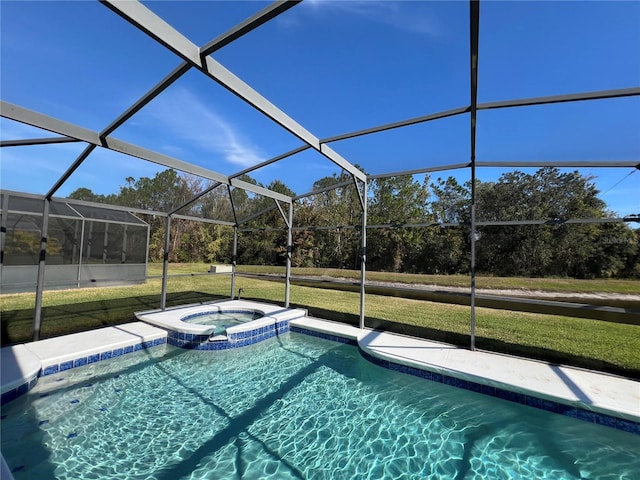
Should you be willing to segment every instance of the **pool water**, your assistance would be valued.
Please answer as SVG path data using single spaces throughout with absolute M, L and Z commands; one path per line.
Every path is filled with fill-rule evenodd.
M 235 312 L 231 311 L 227 312 L 223 311 L 216 311 L 212 312 L 208 312 L 205 314 L 196 314 L 185 317 L 182 321 L 201 325 L 215 326 L 215 334 L 224 334 L 227 327 L 244 323 L 254 320 L 263 316 L 261 313 L 249 311 L 243 311 Z
M 580 479 L 635 479 L 640 471 L 640 436 L 413 377 L 379 367 L 362 358 L 357 348 L 293 332 L 243 349 L 211 352 L 184 350 L 167 345 L 41 378 L 35 389 L 2 409 L 2 451 L 16 479 L 237 479 Z

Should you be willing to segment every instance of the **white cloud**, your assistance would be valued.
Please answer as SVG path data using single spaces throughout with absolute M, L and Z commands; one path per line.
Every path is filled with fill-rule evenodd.
M 301 5 L 307 5 L 309 13 L 316 15 L 326 13 L 348 14 L 364 18 L 370 21 L 384 24 L 400 30 L 433 36 L 438 36 L 442 33 L 441 28 L 436 21 L 434 15 L 429 14 L 430 7 L 429 2 L 399 2 L 384 0 L 309 0 Z
M 164 151 L 175 152 L 188 149 L 184 142 L 189 142 L 199 148 L 212 153 L 237 166 L 244 167 L 252 166 L 263 161 L 267 158 L 259 148 L 254 145 L 239 132 L 235 126 L 194 94 L 185 88 L 177 88 L 167 92 L 150 105 L 148 110 L 152 117 L 171 133 L 179 142 L 171 145 L 165 141 L 167 147 Z

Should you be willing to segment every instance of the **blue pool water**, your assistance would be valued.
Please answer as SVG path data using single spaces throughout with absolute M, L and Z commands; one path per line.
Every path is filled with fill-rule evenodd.
M 182 321 L 202 325 L 207 325 L 215 327 L 214 334 L 222 334 L 226 333 L 226 328 L 230 326 L 246 323 L 259 318 L 264 317 L 262 313 L 251 311 L 212 311 L 208 312 L 202 312 L 186 316 L 182 318 Z
M 379 367 L 362 358 L 357 348 L 293 332 L 243 349 L 209 352 L 185 350 L 167 345 L 41 378 L 35 389 L 2 409 L 2 451 L 16 479 L 243 479 L 629 479 L 636 479 L 640 470 L 640 436 L 413 377 Z

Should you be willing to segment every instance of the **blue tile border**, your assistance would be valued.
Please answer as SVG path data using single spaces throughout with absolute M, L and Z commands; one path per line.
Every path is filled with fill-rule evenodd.
M 147 348 L 163 345 L 167 343 L 167 338 L 164 337 L 153 340 L 125 347 L 121 347 L 99 353 L 81 357 L 45 367 L 35 376 L 16 388 L 8 391 L 1 395 L 0 405 L 3 405 L 26 393 L 34 387 L 39 377 L 55 374 L 64 371 L 120 356 Z
M 298 333 L 302 333 L 307 335 L 325 339 L 354 346 L 357 346 L 357 340 L 336 335 L 307 329 L 305 328 L 295 326 L 291 326 L 290 331 Z
M 3 405 L 11 401 L 20 396 L 25 394 L 35 386 L 37 382 L 38 376 L 37 374 L 30 379 L 16 388 L 8 391 L 2 394 L 0 401 L 0 405 Z
M 248 330 L 240 331 L 228 334 L 226 337 L 218 340 L 210 340 L 210 335 L 206 334 L 202 335 L 185 333 L 168 329 L 167 341 L 170 345 L 186 349 L 203 350 L 224 350 L 245 347 L 286 333 L 290 331 L 290 327 L 289 320 L 282 320 L 275 323 Z
M 289 319 L 251 330 L 229 334 L 226 339 L 209 341 L 209 335 L 186 334 L 169 330 L 167 336 L 122 348 L 118 348 L 45 367 L 35 376 L 16 388 L 2 394 L 0 404 L 3 405 L 26 393 L 34 387 L 39 377 L 49 375 L 156 346 L 167 344 L 187 349 L 206 350 L 224 350 L 248 346 L 290 331 L 358 347 L 357 340 L 295 326 L 290 326 Z M 373 356 L 359 348 L 361 355 L 369 361 L 382 367 L 428 380 L 475 392 L 584 421 L 601 425 L 640 435 L 640 423 L 540 398 L 434 372 L 400 364 Z
M 423 379 L 445 384 L 532 407 L 584 421 L 614 428 L 627 432 L 640 435 L 640 423 L 588 410 L 582 408 L 503 389 L 496 387 L 454 377 L 447 375 L 400 364 L 373 356 L 359 348 L 361 355 L 367 360 L 377 365 L 388 369 L 415 376 Z M 293 326 L 291 331 L 351 345 L 357 346 L 356 340 Z
M 73 360 L 63 362 L 59 364 L 47 366 L 39 372 L 39 376 L 46 376 L 82 366 L 117 357 L 144 349 L 168 343 L 166 337 L 162 337 L 154 340 L 128 346 L 124 347 L 120 347 L 110 350 L 106 350 L 102 352 L 80 357 Z
M 74 361 L 74 368 L 75 368 L 86 365 L 87 363 L 87 357 L 82 357 L 75 360 Z

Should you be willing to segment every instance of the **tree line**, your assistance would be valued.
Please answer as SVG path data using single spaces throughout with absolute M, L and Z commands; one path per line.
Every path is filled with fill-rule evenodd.
M 562 173 L 558 168 L 543 168 L 532 174 L 516 171 L 505 173 L 495 182 L 476 182 L 476 263 L 476 273 L 500 276 L 599 278 L 640 278 L 640 231 L 625 223 L 566 223 L 567 219 L 602 219 L 615 216 L 600 198 L 592 178 L 576 172 Z M 180 215 L 224 220 L 233 223 L 249 219 L 239 227 L 237 259 L 239 264 L 283 265 L 286 257 L 286 225 L 274 200 L 223 185 L 216 187 L 196 177 L 180 175 L 170 168 L 152 177 L 128 178 L 117 194 L 97 195 L 85 187 L 74 191 L 71 198 L 115 204 L 153 211 L 172 211 L 209 188 L 209 192 L 177 211 L 178 216 L 171 221 L 169 259 L 173 262 L 229 263 L 232 257 L 233 227 L 184 219 Z M 427 174 L 421 182 L 407 175 L 370 180 L 368 187 L 367 269 L 412 273 L 468 274 L 470 269 L 471 182 L 461 184 L 453 177 L 432 179 Z M 360 269 L 360 239 L 362 210 L 358 193 L 350 175 L 343 172 L 315 181 L 312 190 L 321 192 L 295 201 L 292 266 Z M 163 258 L 165 218 L 151 215 L 141 215 L 150 225 L 150 261 L 159 261 Z M 291 196 L 296 194 L 278 179 L 265 186 L 245 174 L 240 180 Z M 483 222 L 525 221 L 546 220 L 544 224 L 526 225 L 483 224 Z

